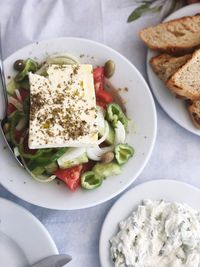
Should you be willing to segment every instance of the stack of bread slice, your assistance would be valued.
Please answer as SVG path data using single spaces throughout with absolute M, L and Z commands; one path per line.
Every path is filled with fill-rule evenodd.
M 145 28 L 140 32 L 140 36 L 149 48 L 162 53 L 150 59 L 150 63 L 151 67 L 158 76 L 165 84 L 167 88 L 179 98 L 185 99 L 187 104 L 187 108 L 194 124 L 198 128 L 200 128 L 200 48 L 200 14 L 194 16 L 186 17 L 162 23 L 153 27 Z

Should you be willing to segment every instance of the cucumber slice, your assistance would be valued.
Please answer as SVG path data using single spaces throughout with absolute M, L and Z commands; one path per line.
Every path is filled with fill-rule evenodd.
M 34 179 L 40 182 L 50 182 L 56 178 L 56 175 L 50 175 L 50 176 L 43 174 L 45 172 L 45 168 L 43 167 L 38 166 L 38 168 L 37 166 L 34 170 L 30 171 L 30 170 L 28 171 Z
M 45 169 L 44 167 L 39 166 L 35 168 L 32 170 L 32 173 L 37 176 L 38 175 L 40 175 L 44 173 Z
M 47 173 L 50 174 L 54 173 L 58 168 L 58 164 L 55 162 L 53 162 L 49 164 L 44 167 Z
M 82 152 L 79 156 L 77 152 L 81 152 L 81 149 L 79 149 L 80 151 L 75 150 L 77 149 L 70 149 L 70 151 L 68 151 L 62 156 L 57 160 L 59 167 L 63 169 L 72 167 L 83 163 L 87 163 L 88 162 L 88 158 L 86 153 L 84 148 Z
M 117 175 L 121 173 L 121 169 L 119 165 L 115 162 L 112 162 L 108 163 L 96 163 L 92 170 L 97 176 L 101 176 L 103 178 L 107 178 L 105 177 Z

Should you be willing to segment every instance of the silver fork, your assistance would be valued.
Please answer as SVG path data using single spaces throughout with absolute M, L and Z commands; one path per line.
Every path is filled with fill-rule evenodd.
M 0 30 L 0 80 L 3 91 L 4 98 L 5 102 L 4 113 L 4 118 L 1 120 L 0 129 L 7 145 L 13 155 L 19 164 L 24 168 L 24 166 L 22 162 L 21 161 L 20 157 L 18 157 L 15 155 L 13 147 L 11 146 L 7 140 L 6 136 L 5 136 L 3 128 L 5 124 L 7 121 L 7 112 L 8 102 L 8 98 L 7 94 L 6 85 L 5 76 L 3 63 L 2 50 L 2 42 L 1 27 Z

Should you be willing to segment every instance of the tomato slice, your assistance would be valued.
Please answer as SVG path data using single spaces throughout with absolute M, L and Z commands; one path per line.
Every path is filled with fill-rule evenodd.
M 30 94 L 29 90 L 28 90 L 21 88 L 19 90 L 22 100 L 22 103 Z
M 98 99 L 96 101 L 97 106 L 99 106 L 106 110 L 107 108 L 107 104 L 106 103 L 101 101 Z
M 7 116 L 8 116 L 16 110 L 15 106 L 13 104 L 9 103 L 8 102 L 7 111 Z
M 105 109 L 106 109 L 106 104 L 113 102 L 113 98 L 112 97 L 108 92 L 104 90 L 104 67 L 96 67 L 93 72 L 94 82 L 95 92 L 97 100 L 97 104 Z
M 94 82 L 102 82 L 102 81 L 104 78 L 104 67 L 98 67 L 93 70 Z
M 94 84 L 96 95 L 99 91 L 103 90 L 104 82 L 104 67 L 98 67 L 93 70 Z
M 75 191 L 80 184 L 80 180 L 81 172 L 83 168 L 83 165 L 79 165 L 70 168 L 64 169 L 60 169 L 56 170 L 54 174 L 60 179 L 65 182 L 68 187 L 72 192 Z
M 97 98 L 104 102 L 108 104 L 113 102 L 113 98 L 112 97 L 108 92 L 104 90 L 101 90 L 97 92 Z

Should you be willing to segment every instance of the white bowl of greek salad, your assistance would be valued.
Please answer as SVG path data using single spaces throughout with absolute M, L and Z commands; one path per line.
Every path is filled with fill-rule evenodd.
M 19 197 L 31 203 L 47 208 L 67 210 L 85 208 L 99 204 L 117 195 L 133 182 L 142 170 L 149 158 L 153 148 L 156 134 L 156 115 L 154 103 L 149 88 L 136 68 L 124 57 L 112 49 L 103 45 L 89 40 L 74 38 L 60 38 L 52 40 L 37 42 L 25 47 L 11 55 L 4 61 L 8 95 L 7 120 L 3 128 L 7 140 L 24 167 L 20 166 L 6 147 L 2 137 L 0 141 L 2 149 L 0 165 L 2 172 L 1 182 L 4 187 Z M 1 109 L 1 119 L 5 112 Z M 3 95 L 1 94 L 1 102 L 3 102 Z

